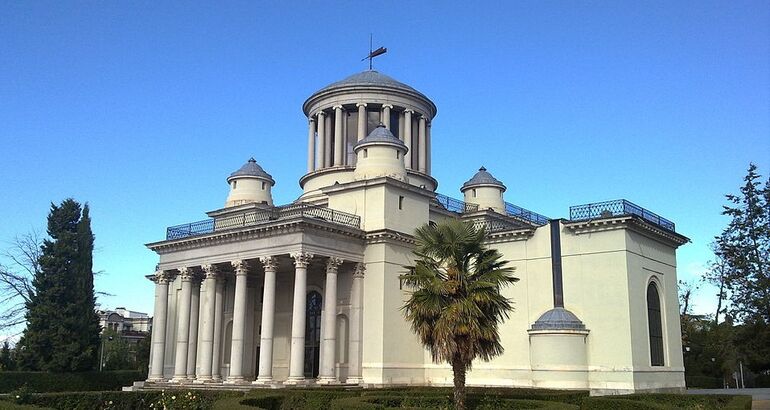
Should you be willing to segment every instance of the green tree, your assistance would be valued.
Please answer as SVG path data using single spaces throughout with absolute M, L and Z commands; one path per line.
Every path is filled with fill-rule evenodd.
M 91 232 L 88 206 L 83 207 L 72 199 L 66 199 L 59 205 L 52 204 L 47 227 L 48 239 L 44 240 L 39 259 L 39 271 L 35 273 L 33 280 L 34 293 L 27 304 L 26 319 L 28 323 L 18 344 L 18 353 L 20 365 L 27 370 L 58 371 L 85 371 L 96 369 L 99 344 L 99 332 L 98 317 L 95 313 L 92 264 L 93 236 Z
M 0 350 L 0 370 L 5 371 L 12 371 L 16 368 L 14 359 L 13 354 L 10 348 L 9 341 L 5 340 L 2 347 Z
M 733 317 L 743 322 L 760 320 L 770 324 L 770 180 L 763 185 L 755 164 L 751 163 L 739 195 L 728 194 L 726 197 L 730 204 L 724 207 L 723 213 L 732 219 L 721 235 L 716 238 L 716 255 L 724 262 L 726 288 L 730 296 L 730 309 Z
M 129 342 L 120 336 L 120 334 L 113 330 L 105 330 L 101 336 L 102 350 L 102 361 L 104 370 L 132 370 L 136 368 L 135 355 Z
M 511 301 L 500 293 L 503 288 L 519 280 L 512 276 L 514 268 L 506 266 L 499 251 L 484 247 L 485 229 L 476 229 L 472 224 L 455 220 L 435 225 L 424 225 L 416 230 L 415 266 L 407 267 L 408 271 L 400 278 L 409 291 L 409 296 L 402 308 L 403 314 L 425 347 L 430 350 L 434 363 L 448 362 L 452 367 L 454 379 L 454 402 L 457 409 L 465 409 L 465 376 L 475 358 L 487 361 L 504 352 L 499 340 L 498 324 L 506 318 L 513 308 Z

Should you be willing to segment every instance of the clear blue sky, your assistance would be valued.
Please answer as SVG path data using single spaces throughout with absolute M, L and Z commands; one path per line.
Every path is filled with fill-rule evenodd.
M 698 274 L 710 257 L 708 244 L 727 222 L 720 214 L 724 193 L 736 191 L 750 161 L 756 161 L 766 177 L 770 163 L 770 5 L 763 1 L 715 2 L 381 2 L 102 2 L 6 1 L 0 9 L 0 242 L 34 228 L 43 229 L 50 202 L 70 197 L 91 203 L 96 242 L 95 269 L 105 272 L 96 282 L 98 290 L 116 294 L 100 302 L 152 313 L 153 285 L 143 277 L 151 273 L 158 258 L 143 244 L 163 239 L 166 226 L 205 218 L 204 212 L 222 207 L 227 193 L 226 176 L 252 156 L 276 179 L 275 202 L 288 203 L 301 194 L 297 181 L 305 171 L 306 125 L 300 105 L 315 89 L 364 69 L 370 31 L 389 52 L 376 60 L 377 69 L 426 93 L 440 108 L 433 126 L 433 167 L 442 193 L 460 198 L 458 188 L 482 164 L 508 185 L 506 200 L 552 217 L 567 217 L 570 205 L 625 197 L 676 222 L 677 230 L 693 240 L 679 251 L 679 275 L 686 280 Z M 695 309 L 711 310 L 712 291 L 703 291 Z

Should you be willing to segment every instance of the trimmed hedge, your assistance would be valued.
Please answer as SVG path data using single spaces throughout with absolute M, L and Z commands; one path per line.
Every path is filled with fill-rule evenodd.
M 751 409 L 751 396 L 715 395 L 658 394 L 631 394 L 633 395 L 615 396 L 589 397 L 584 399 L 580 407 L 582 409 L 595 409 L 602 410 L 606 409 L 633 410 L 683 409 L 702 410 L 708 410 L 729 409 L 734 410 Z
M 6 401 L 0 401 L 0 408 L 25 409 L 34 408 L 39 410 L 41 408 L 83 410 L 99 409 L 122 410 L 145 409 L 150 408 L 151 404 L 163 401 L 167 408 L 174 409 L 211 409 L 215 402 L 224 398 L 244 395 L 240 392 L 168 390 L 170 391 L 118 392 L 114 391 L 100 392 L 71 392 L 32 394 L 23 402 L 25 406 L 19 407 L 13 403 Z
M 85 391 L 102 391 L 119 390 L 124 386 L 130 386 L 134 381 L 146 379 L 142 371 L 105 371 L 103 372 L 61 373 L 33 372 L 0 372 L 0 393 L 8 393 L 26 385 L 31 392 L 45 393 L 52 392 Z
M 685 376 L 686 386 L 689 388 L 716 389 L 721 389 L 723 386 L 723 380 L 719 378 L 712 377 L 706 376 Z

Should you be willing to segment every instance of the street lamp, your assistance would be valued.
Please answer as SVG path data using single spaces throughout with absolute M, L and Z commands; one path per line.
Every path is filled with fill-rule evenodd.
M 100 351 L 101 349 L 100 356 L 99 371 L 101 372 L 103 368 L 104 362 L 104 350 L 105 340 L 103 336 L 102 338 Z M 113 336 L 109 336 L 108 335 L 107 340 L 111 341 L 113 340 Z

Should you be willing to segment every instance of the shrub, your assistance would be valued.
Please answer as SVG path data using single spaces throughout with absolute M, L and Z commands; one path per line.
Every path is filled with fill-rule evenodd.
M 722 379 L 713 377 L 705 376 L 686 376 L 685 378 L 686 384 L 688 388 L 718 389 L 723 387 L 723 383 Z
M 60 373 L 36 372 L 0 372 L 0 393 L 8 393 L 25 385 L 32 392 L 46 393 L 51 392 L 84 391 L 99 391 L 120 390 L 121 387 L 130 385 L 135 381 L 144 379 L 143 372 L 139 371 L 107 371 L 102 372 Z
M 586 398 L 581 405 L 581 409 L 619 409 L 623 410 L 684 409 L 701 410 L 734 409 L 751 409 L 751 397 L 747 396 L 715 395 L 658 394 L 631 394 L 633 395 L 594 397 Z
M 760 374 L 755 377 L 755 382 L 754 380 L 755 386 L 753 387 L 760 388 L 770 388 L 770 374 Z
M 98 392 L 72 392 L 31 394 L 25 403 L 37 406 L 55 409 L 92 410 L 90 409 L 119 410 L 161 408 L 174 409 L 210 409 L 216 400 L 226 397 L 241 396 L 241 392 L 195 391 L 174 390 L 169 391 L 119 392 L 114 391 Z

